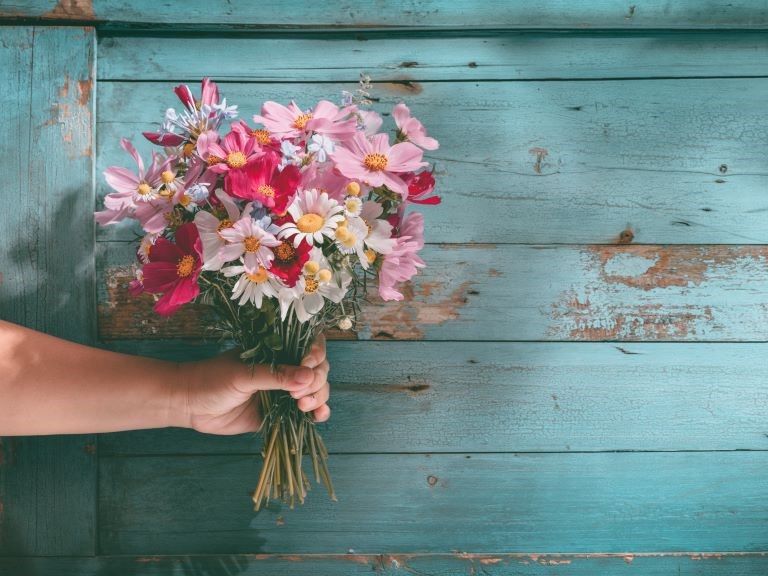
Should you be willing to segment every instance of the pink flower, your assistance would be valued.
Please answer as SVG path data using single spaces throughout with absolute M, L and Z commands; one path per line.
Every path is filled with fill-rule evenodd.
M 202 162 L 192 162 L 184 177 L 184 181 L 175 185 L 172 190 L 167 188 L 161 191 L 160 195 L 155 199 L 137 204 L 133 212 L 133 217 L 138 220 L 144 230 L 151 234 L 160 234 L 168 225 L 168 217 L 175 207 L 181 200 L 186 190 L 194 184 L 200 182 L 200 175 L 205 166 Z
M 142 272 L 142 282 L 144 291 L 164 295 L 155 303 L 154 310 L 162 316 L 168 316 L 174 313 L 184 304 L 194 299 L 199 293 L 198 278 L 201 266 L 201 243 L 195 224 L 191 222 L 183 225 L 175 231 L 175 244 L 162 237 L 157 239 L 150 251 L 150 262 L 144 265 Z
M 255 139 L 249 137 L 242 132 L 233 130 L 219 143 L 208 140 L 199 149 L 205 148 L 206 155 L 205 159 L 210 166 L 209 170 L 215 173 L 225 174 L 225 190 L 231 195 L 242 198 L 248 198 L 250 184 L 247 169 L 249 165 L 255 162 L 261 152 Z
M 330 163 L 323 164 L 313 163 L 301 172 L 301 187 L 304 189 L 310 189 L 314 188 L 320 192 L 326 192 L 330 198 L 342 202 L 347 193 L 346 188 L 350 180 L 337 172 Z
M 221 230 L 221 237 L 228 243 L 221 247 L 218 257 L 225 263 L 242 257 L 245 268 L 249 273 L 255 273 L 259 270 L 259 266 L 269 269 L 275 254 L 270 250 L 282 244 L 274 235 L 260 227 L 258 223 L 249 215 L 245 215 L 232 226 Z
M 379 294 L 383 300 L 402 300 L 404 295 L 394 288 L 396 284 L 409 280 L 418 272 L 418 268 L 424 268 L 426 263 L 416 254 L 424 246 L 423 231 L 423 215 L 414 211 L 405 217 L 400 228 L 400 236 L 396 238 L 396 244 L 391 252 L 384 255 L 379 275 Z
M 295 195 L 300 179 L 299 168 L 293 165 L 285 166 L 281 172 L 278 168 L 279 160 L 278 155 L 269 153 L 262 156 L 248 168 L 248 174 L 250 186 L 248 193 L 244 198 L 248 200 L 257 200 L 278 215 L 284 214 L 288 205 Z
M 357 120 L 351 115 L 356 111 L 356 106 L 349 106 L 341 109 L 331 102 L 322 99 L 313 110 L 306 112 L 302 110 L 292 101 L 287 107 L 272 101 L 265 102 L 262 107 L 261 115 L 254 115 L 253 121 L 264 125 L 270 134 L 282 139 L 289 138 L 302 138 L 313 132 L 328 136 L 333 139 L 340 141 L 348 139 L 356 133 Z
M 336 168 L 346 177 L 362 181 L 366 184 L 375 187 L 385 185 L 391 190 L 400 194 L 404 197 L 408 195 L 408 187 L 399 173 L 412 172 L 428 164 L 421 161 L 424 152 L 413 144 L 405 142 L 390 146 L 388 134 L 377 134 L 369 140 L 362 134 L 358 132 L 346 143 L 346 147 L 338 147 L 332 156 Z
M 426 130 L 420 121 L 410 115 L 410 110 L 402 101 L 393 108 L 393 116 L 398 129 L 399 135 L 403 138 L 426 150 L 436 150 L 439 146 L 438 141 L 433 138 L 427 136 Z

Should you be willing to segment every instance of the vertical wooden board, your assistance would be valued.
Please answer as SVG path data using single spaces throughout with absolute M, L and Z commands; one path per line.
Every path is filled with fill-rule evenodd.
M 92 143 L 95 32 L 92 28 L 8 28 L 0 28 L 0 66 L 7 81 L 0 83 L 0 104 L 5 116 L 0 128 L 0 172 L 5 176 L 0 196 L 4 208 L 0 213 L 0 228 L 3 232 L 4 249 L 0 254 L 0 318 L 78 342 L 92 344 L 95 333 L 94 237 L 92 211 L 94 206 Z M 0 438 L 0 555 L 63 555 L 92 554 L 95 550 L 95 489 L 96 481 L 95 436 L 59 436 L 61 437 Z

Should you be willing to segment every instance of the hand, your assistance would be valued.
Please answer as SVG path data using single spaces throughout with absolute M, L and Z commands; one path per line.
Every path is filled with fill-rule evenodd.
M 268 365 L 256 365 L 252 368 L 240 360 L 237 351 L 231 351 L 211 359 L 179 365 L 181 385 L 176 388 L 171 410 L 176 413 L 170 419 L 180 425 L 206 433 L 227 435 L 258 431 L 263 425 L 258 390 L 285 390 L 298 400 L 298 408 L 305 412 L 313 412 L 314 420 L 321 423 L 330 417 L 330 410 L 326 403 L 330 393 L 327 379 L 329 364 L 326 358 L 325 339 L 321 334 L 302 361 L 301 366 L 280 365 L 274 374 Z

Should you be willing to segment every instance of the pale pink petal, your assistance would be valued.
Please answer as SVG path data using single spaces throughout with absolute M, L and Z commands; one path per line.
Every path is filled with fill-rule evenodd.
M 420 148 L 413 144 L 408 142 L 404 142 L 393 145 L 388 155 L 388 160 L 387 171 L 394 172 L 409 172 L 429 164 L 426 162 L 422 162 L 423 152 Z

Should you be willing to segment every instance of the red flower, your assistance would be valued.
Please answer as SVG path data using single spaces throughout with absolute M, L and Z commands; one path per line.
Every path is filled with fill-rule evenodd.
M 247 168 L 250 185 L 249 192 L 245 199 L 252 200 L 257 200 L 276 214 L 281 215 L 285 213 L 288 205 L 295 195 L 301 177 L 298 167 L 291 165 L 286 166 L 281 172 L 278 168 L 279 157 L 272 153 L 266 153 Z
M 286 240 L 282 240 L 281 244 L 272 249 L 275 256 L 269 272 L 281 279 L 289 287 L 294 287 L 302 272 L 303 266 L 308 260 L 312 246 L 306 242 L 301 242 L 298 247 L 294 247 L 292 242 Z
M 143 287 L 146 292 L 163 294 L 154 307 L 154 311 L 163 316 L 169 316 L 176 312 L 182 305 L 194 299 L 199 293 L 198 278 L 202 262 L 202 246 L 196 226 L 192 221 L 179 227 L 175 234 L 175 244 L 162 237 L 157 239 L 149 254 L 150 262 L 143 266 Z
M 230 195 L 242 198 L 248 198 L 249 180 L 247 169 L 257 158 L 261 151 L 255 139 L 251 138 L 242 132 L 233 130 L 226 135 L 221 143 L 215 142 L 213 138 L 202 143 L 198 140 L 198 150 L 210 166 L 208 171 L 220 174 L 225 174 L 225 189 Z
M 418 174 L 410 174 L 404 178 L 408 186 L 408 195 L 407 200 L 414 203 L 419 204 L 437 205 L 441 203 L 441 198 L 437 196 L 424 197 L 434 191 L 435 180 L 432 172 L 424 170 Z

